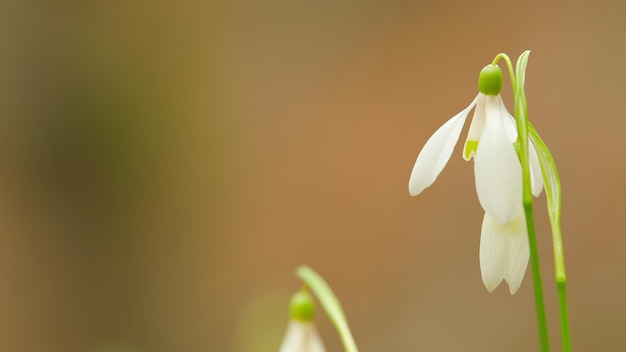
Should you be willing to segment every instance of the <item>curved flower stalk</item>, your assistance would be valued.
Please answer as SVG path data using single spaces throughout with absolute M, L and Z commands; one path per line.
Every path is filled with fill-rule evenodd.
M 519 288 L 525 273 L 529 258 L 529 247 L 522 203 L 522 169 L 516 150 L 517 131 L 514 118 L 507 111 L 499 94 L 502 82 L 502 72 L 498 65 L 488 65 L 481 72 L 479 78 L 479 93 L 469 106 L 442 125 L 429 139 L 418 156 L 412 171 L 409 183 L 409 191 L 412 196 L 416 196 L 433 183 L 446 165 L 459 139 L 460 133 L 471 110 L 475 109 L 463 151 L 463 158 L 468 161 L 474 158 L 475 185 L 479 201 L 485 212 L 481 231 L 480 256 L 481 277 L 488 291 L 492 292 L 503 280 L 507 281 L 511 294 L 515 294 Z M 536 150 L 530 142 L 530 164 L 532 191 L 534 196 L 538 196 L 543 188 L 542 174 Z
M 279 352 L 325 352 L 325 348 L 313 322 L 315 306 L 312 297 L 305 291 L 300 291 L 293 296 L 290 305 L 290 321 L 284 338 L 280 348 Z

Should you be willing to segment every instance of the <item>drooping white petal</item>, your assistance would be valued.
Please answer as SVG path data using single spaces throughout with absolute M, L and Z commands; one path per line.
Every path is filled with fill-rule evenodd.
M 460 133 L 470 110 L 475 106 L 478 96 L 469 106 L 449 120 L 434 133 L 426 143 L 422 150 L 419 154 L 413 168 L 409 182 L 409 191 L 412 196 L 420 194 L 423 190 L 431 185 L 446 165 L 459 138 Z
M 508 269 L 504 277 L 509 286 L 510 294 L 515 294 L 518 290 L 524 277 L 528 264 L 530 254 L 529 245 L 524 213 L 521 209 L 517 217 L 504 227 L 505 230 L 504 235 L 508 237 L 509 242 L 508 247 Z
M 502 101 L 501 108 L 501 113 L 503 117 L 503 122 L 511 143 L 515 142 L 517 138 L 517 128 L 515 120 L 513 116 L 509 113 L 508 112 L 504 106 L 504 105 Z
M 479 142 L 478 148 L 475 157 L 475 180 L 478 197 L 483 209 L 499 223 L 505 224 L 512 220 L 522 205 L 522 194 L 521 167 L 516 153 L 505 128 L 499 105 L 500 96 L 487 96 L 486 111 L 486 120 L 484 130 Z
M 284 338 L 280 348 L 279 352 L 325 352 L 325 348 L 313 323 L 314 322 L 305 322 L 293 320 L 290 321 Z
M 469 129 L 468 134 L 464 146 L 463 152 L 463 156 L 464 160 L 468 161 L 475 155 L 476 149 L 478 145 L 479 139 L 483 132 L 485 122 L 486 106 L 486 96 L 480 93 L 477 98 L 477 102 Z
M 480 260 L 481 275 L 484 283 L 488 291 L 491 292 L 498 286 L 503 279 L 507 281 L 509 288 L 511 294 L 515 294 L 519 288 L 523 279 L 528 264 L 529 256 L 529 247 L 524 214 L 521 210 L 512 221 L 505 225 L 499 223 L 487 214 L 484 217 L 481 231 L 480 250 L 479 256 Z
M 531 187 L 532 193 L 536 198 L 541 194 L 543 187 L 543 178 L 536 150 L 530 138 L 529 139 L 529 159 L 531 178 Z M 517 138 L 517 126 L 514 118 L 506 109 L 503 102 L 501 100 L 501 111 L 504 116 L 508 116 L 508 118 L 504 118 L 505 126 L 510 139 L 514 143 Z
M 500 283 L 504 278 L 505 265 L 504 248 L 506 244 L 503 237 L 499 235 L 500 231 L 497 223 L 485 212 L 481 231 L 479 255 L 481 275 L 484 284 L 486 288 L 490 293 L 497 288 Z

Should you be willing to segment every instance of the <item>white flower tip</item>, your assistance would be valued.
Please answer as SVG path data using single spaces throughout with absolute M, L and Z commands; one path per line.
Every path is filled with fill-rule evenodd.
M 490 278 L 488 279 L 483 276 L 483 282 L 485 286 L 485 287 L 489 293 L 493 293 L 493 292 L 500 284 L 502 280 L 502 278 L 495 280 L 493 279 L 495 278 Z
M 519 289 L 524 278 L 526 270 L 528 263 L 529 251 L 528 244 L 521 244 L 517 246 L 514 245 L 510 254 L 511 258 L 509 265 L 509 270 L 508 275 L 504 277 L 509 286 L 510 295 L 514 295 Z M 527 242 L 527 238 L 525 236 L 520 240 Z
M 481 236 L 480 267 L 482 280 L 485 287 L 489 293 L 492 293 L 500 284 L 504 278 L 503 273 L 502 275 L 498 256 L 501 254 L 496 251 L 493 251 L 494 248 L 487 248 L 492 245 L 489 243 L 485 243 L 485 240 L 489 242 L 489 239 L 486 239 Z
M 491 293 L 499 286 L 502 281 L 502 279 L 501 279 L 495 283 L 493 283 L 497 281 L 486 282 L 483 278 L 483 282 L 488 292 Z M 521 280 L 512 284 L 507 281 L 507 283 L 509 287 L 510 294 L 513 295 L 518 291 L 521 285 Z
M 509 286 L 510 294 L 513 295 L 518 291 L 521 285 L 521 281 L 515 285 L 515 286 L 509 283 Z
M 414 178 L 412 173 L 408 186 L 409 194 L 414 197 L 415 196 L 419 195 L 426 187 L 424 187 Z

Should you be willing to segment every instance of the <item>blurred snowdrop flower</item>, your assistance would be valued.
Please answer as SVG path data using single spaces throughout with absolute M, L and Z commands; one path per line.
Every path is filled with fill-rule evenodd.
M 312 298 L 306 291 L 300 291 L 293 296 L 290 305 L 290 321 L 279 351 L 282 352 L 325 352 L 325 348 L 313 322 L 315 306 Z
M 480 263 L 482 278 L 487 290 L 491 293 L 504 279 L 508 283 L 511 294 L 515 293 L 520 286 L 525 273 L 529 257 L 529 250 L 526 226 L 522 203 L 522 176 L 521 167 L 515 147 L 517 131 L 514 119 L 506 109 L 499 93 L 502 85 L 502 72 L 498 65 L 488 65 L 481 72 L 479 78 L 479 93 L 469 106 L 442 125 L 429 139 L 418 156 L 412 171 L 409 183 L 409 191 L 412 196 L 416 196 L 433 183 L 446 165 L 459 139 L 460 133 L 471 110 L 475 109 L 463 151 L 463 158 L 468 161 L 474 157 L 475 184 L 479 201 L 485 212 L 481 233 L 480 252 Z M 535 147 L 529 142 L 532 194 L 537 197 L 543 189 L 543 182 L 540 165 Z

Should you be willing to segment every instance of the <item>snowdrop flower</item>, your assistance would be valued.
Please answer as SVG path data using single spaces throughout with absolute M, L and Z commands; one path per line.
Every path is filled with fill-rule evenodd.
M 290 312 L 291 318 L 284 338 L 281 346 L 279 352 L 325 352 L 324 346 L 313 322 L 314 314 L 314 303 L 312 298 L 307 292 L 301 291 L 293 296 L 290 305 Z
M 522 177 L 521 166 L 514 145 L 517 138 L 517 132 L 514 118 L 507 111 L 499 94 L 502 83 L 502 72 L 498 65 L 488 65 L 481 72 L 479 78 L 479 93 L 469 106 L 446 122 L 429 139 L 418 156 L 409 181 L 409 191 L 412 196 L 416 196 L 433 183 L 446 165 L 458 141 L 462 129 L 470 111 L 474 108 L 474 113 L 463 151 L 463 158 L 468 161 L 473 158 L 476 189 L 479 201 L 485 212 L 481 231 L 480 250 L 480 264 L 482 279 L 488 291 L 492 292 L 503 280 L 507 281 L 511 294 L 515 293 L 521 284 L 529 259 L 529 248 L 525 220 L 522 203 Z M 537 197 L 544 188 L 539 161 L 534 146 L 529 142 L 529 153 L 532 194 Z

